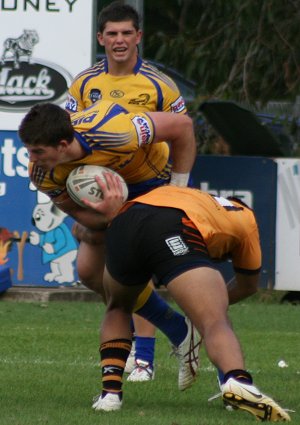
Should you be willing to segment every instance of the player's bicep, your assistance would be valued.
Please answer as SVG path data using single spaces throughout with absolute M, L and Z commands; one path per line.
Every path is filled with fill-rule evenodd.
M 181 138 L 184 133 L 192 130 L 193 126 L 191 118 L 186 115 L 176 114 L 172 113 L 156 112 L 146 113 L 151 119 L 153 124 L 154 130 L 154 136 L 153 143 L 157 143 L 166 140 L 175 140 Z
M 101 230 L 107 227 L 108 220 L 104 215 L 89 208 L 84 208 L 79 205 L 71 199 L 66 190 L 56 197 L 52 199 L 53 203 L 64 212 L 81 224 L 92 230 Z
M 73 213 L 78 209 L 79 205 L 77 204 L 71 199 L 66 190 L 59 195 L 53 198 L 52 197 L 52 202 L 60 209 L 67 214 L 73 217 Z

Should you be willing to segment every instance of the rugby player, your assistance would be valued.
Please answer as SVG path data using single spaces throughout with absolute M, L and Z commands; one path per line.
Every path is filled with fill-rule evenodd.
M 86 243 L 81 241 L 79 245 L 78 262 L 91 262 L 96 265 L 99 275 L 94 288 L 89 281 L 90 288 L 102 294 L 105 299 L 102 283 L 104 264 L 104 243 L 103 239 L 108 220 L 104 215 L 87 208 L 82 208 L 70 198 L 66 189 L 66 181 L 69 174 L 76 167 L 86 164 L 96 164 L 108 167 L 120 173 L 128 184 L 130 196 L 138 191 L 144 192 L 155 186 L 170 182 L 170 184 L 186 184 L 195 158 L 195 140 L 192 121 L 188 116 L 165 112 L 129 113 L 121 106 L 108 101 L 99 101 L 86 110 L 71 115 L 55 104 L 47 103 L 34 105 L 23 119 L 19 128 L 19 136 L 28 151 L 30 162 L 29 167 L 30 179 L 38 190 L 48 195 L 59 208 L 71 216 L 84 227 Z M 146 287 L 135 307 L 139 315 L 148 319 L 163 331 L 172 342 L 179 360 L 178 386 L 181 391 L 187 389 L 194 381 L 198 364 L 199 336 L 188 319 L 176 312 L 171 310 L 167 303 L 157 295 L 150 286 Z M 171 175 L 169 161 L 169 146 L 160 140 L 169 140 L 173 164 Z M 142 147 L 152 145 L 157 155 L 150 155 Z M 165 320 L 166 314 L 170 320 Z
M 108 294 L 106 313 L 102 323 L 100 352 L 102 361 L 102 393 L 96 398 L 93 406 L 95 410 L 106 411 L 119 410 L 122 405 L 122 377 L 126 360 L 131 348 L 130 318 L 137 298 L 151 277 L 166 286 L 172 297 L 194 324 L 204 339 L 206 350 L 210 360 L 225 375 L 221 387 L 223 400 L 235 408 L 247 411 L 262 421 L 290 421 L 289 414 L 270 397 L 262 393 L 253 383 L 252 376 L 246 371 L 240 344 L 231 326 L 227 313 L 230 295 L 236 300 L 241 292 L 235 288 L 257 285 L 261 266 L 261 251 L 258 227 L 253 211 L 238 199 L 228 199 L 213 196 L 197 189 L 176 187 L 171 185 L 157 188 L 146 194 L 127 202 L 112 221 L 105 234 L 106 250 L 106 266 L 104 274 L 104 287 Z M 216 261 L 221 261 L 228 257 L 232 260 L 237 286 L 233 285 L 228 291 L 222 276 L 216 267 Z M 113 175 L 108 182 L 109 187 L 97 180 L 104 193 L 104 198 L 111 199 L 106 193 L 112 191 L 114 203 L 122 202 L 122 191 Z M 87 206 L 104 213 L 105 204 L 85 201 Z M 113 212 L 120 209 L 112 205 Z
M 140 26 L 140 18 L 136 10 L 129 5 L 122 2 L 116 1 L 101 10 L 98 17 L 98 26 L 97 39 L 100 45 L 104 47 L 106 56 L 93 66 L 81 72 L 75 79 L 69 89 L 68 97 L 65 107 L 70 113 L 77 112 L 91 106 L 100 99 L 113 101 L 121 105 L 131 112 L 162 111 L 183 114 L 187 113 L 185 103 L 175 83 L 167 76 L 138 56 L 138 46 L 141 41 L 142 33 Z M 135 343 L 132 347 L 132 352 L 127 361 L 126 372 L 130 373 L 128 381 L 146 381 L 154 378 L 154 372 L 155 328 L 141 318 L 135 317 Z M 97 258 L 97 255 L 89 257 L 89 261 L 82 261 L 79 254 L 78 273 L 81 281 L 88 287 L 100 285 L 99 278 L 98 261 L 92 262 L 92 258 Z M 157 147 L 150 145 L 142 146 L 150 159 L 157 154 Z M 84 240 L 84 229 L 78 225 L 73 228 L 76 239 L 83 238 L 84 244 L 89 242 Z M 171 171 L 167 169 L 163 183 L 168 180 Z M 83 243 L 80 250 L 86 249 Z M 92 249 L 95 254 L 96 245 Z M 147 190 L 144 186 L 142 190 Z

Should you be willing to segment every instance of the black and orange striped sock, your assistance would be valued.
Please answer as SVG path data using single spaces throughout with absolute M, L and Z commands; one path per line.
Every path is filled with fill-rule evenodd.
M 122 379 L 126 362 L 131 349 L 131 340 L 123 339 L 115 339 L 101 344 L 100 348 L 100 352 L 102 372 L 102 394 L 103 398 L 107 393 L 114 393 L 119 395 L 120 399 L 122 398 Z

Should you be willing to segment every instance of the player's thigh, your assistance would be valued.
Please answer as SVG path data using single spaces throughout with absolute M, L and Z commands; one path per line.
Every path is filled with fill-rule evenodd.
M 203 326 L 221 320 L 226 320 L 228 304 L 228 297 L 225 283 L 222 276 L 218 270 L 208 267 L 197 267 L 186 271 L 173 278 L 167 285 L 168 290 L 176 302 L 195 324 L 197 323 Z
M 94 245 L 84 242 L 80 242 L 77 255 L 77 263 L 78 273 L 80 277 L 83 281 L 92 279 L 96 278 L 102 282 L 102 278 L 104 269 L 105 259 L 105 249 L 104 244 Z
M 143 291 L 148 284 L 134 285 L 125 285 L 115 280 L 110 274 L 105 267 L 103 281 L 103 285 L 105 292 L 107 300 L 107 310 L 120 309 L 126 311 L 130 314 L 132 312 L 136 303 L 137 298 Z

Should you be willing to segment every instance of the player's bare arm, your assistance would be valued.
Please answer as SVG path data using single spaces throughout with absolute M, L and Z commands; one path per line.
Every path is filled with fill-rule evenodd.
M 167 140 L 170 142 L 173 164 L 173 171 L 176 173 L 189 173 L 193 166 L 196 155 L 196 143 L 192 119 L 186 115 L 182 115 L 170 113 L 152 112 L 147 114 L 152 119 L 155 129 L 155 133 L 154 144 L 163 140 Z
M 107 227 L 108 223 L 115 217 L 123 204 L 123 196 L 124 196 L 121 182 L 119 178 L 110 173 L 103 173 L 106 180 L 106 183 L 97 176 L 95 178 L 103 194 L 103 198 L 100 202 L 94 203 L 84 199 L 82 199 L 87 208 L 83 208 L 72 200 L 66 191 L 54 199 L 56 206 L 75 219 L 80 224 L 86 227 L 90 234 L 92 231 L 103 230 Z M 79 231 L 83 231 L 82 226 Z
M 103 194 L 103 199 L 100 201 L 95 203 L 85 199 L 81 199 L 87 207 L 92 209 L 103 215 L 110 221 L 117 215 L 124 202 L 124 193 L 121 181 L 119 177 L 111 173 L 103 173 L 106 181 L 105 183 L 99 176 L 94 177 L 101 190 Z
M 86 227 L 91 231 L 97 231 L 106 229 L 109 221 L 105 215 L 94 210 L 90 208 L 84 208 L 80 206 L 72 200 L 66 190 L 62 194 L 52 199 L 55 205 L 82 225 Z
M 107 184 L 102 181 L 100 177 L 96 176 L 95 179 L 101 190 L 103 194 L 103 199 L 99 202 L 95 202 L 89 201 L 83 198 L 82 200 L 86 206 L 101 214 L 104 214 L 110 222 L 115 216 L 116 216 L 124 203 L 124 193 L 121 182 L 118 176 L 111 173 L 104 173 Z
M 246 274 L 236 273 L 233 279 L 227 283 L 227 287 L 229 299 L 229 304 L 233 304 L 242 300 L 256 293 L 258 289 L 259 279 L 259 273 L 255 274 Z

